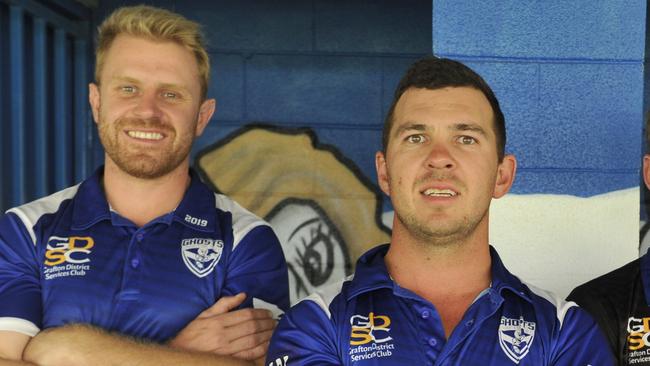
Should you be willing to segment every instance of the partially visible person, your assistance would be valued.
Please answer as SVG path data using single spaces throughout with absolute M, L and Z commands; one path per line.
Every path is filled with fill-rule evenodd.
M 604 337 L 591 317 L 578 307 L 521 281 L 507 270 L 489 241 L 489 207 L 492 199 L 504 196 L 513 184 L 516 167 L 515 157 L 504 153 L 506 140 L 504 118 L 494 93 L 481 77 L 463 64 L 452 60 L 429 57 L 414 63 L 400 82 L 384 125 L 383 150 L 376 154 L 376 168 L 380 188 L 391 198 L 395 213 L 390 244 L 371 249 L 359 258 L 353 277 L 310 296 L 293 307 L 281 320 L 272 338 L 267 358 L 268 365 L 535 365 L 597 366 L 614 364 Z
M 650 366 L 650 255 L 646 253 L 639 258 L 622 267 L 579 286 L 570 293 L 567 299 L 576 303 L 593 315 L 606 335 L 610 346 L 616 357 L 619 365 L 629 365 Z M 643 159 L 643 177 L 646 186 L 650 188 L 650 154 L 646 154 Z M 650 148 L 650 114 L 645 123 L 646 143 Z
M 146 5 L 116 9 L 99 27 L 95 82 L 89 86 L 89 101 L 105 153 L 105 165 L 83 183 L 19 207 L 10 209 L 0 222 L 0 364 L 23 364 L 24 360 L 41 365 L 241 365 L 263 361 L 275 323 L 270 310 L 278 312 L 289 307 L 287 268 L 280 245 L 270 226 L 227 197 L 212 192 L 190 168 L 189 152 L 195 138 L 201 135 L 215 109 L 215 100 L 207 98 L 209 60 L 197 24 L 175 13 Z

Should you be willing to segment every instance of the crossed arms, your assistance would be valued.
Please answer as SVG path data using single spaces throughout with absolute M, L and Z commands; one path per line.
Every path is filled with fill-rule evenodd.
M 74 324 L 45 330 L 33 337 L 16 332 L 0 331 L 0 366 L 23 365 L 53 366 L 58 365 L 88 365 L 99 366 L 136 364 L 145 366 L 150 365 L 252 365 L 254 360 L 262 364 L 275 323 L 268 310 L 252 308 L 233 310 L 245 300 L 245 294 L 241 293 L 235 296 L 223 297 L 193 320 L 166 345 L 145 342 L 105 331 L 88 325 Z

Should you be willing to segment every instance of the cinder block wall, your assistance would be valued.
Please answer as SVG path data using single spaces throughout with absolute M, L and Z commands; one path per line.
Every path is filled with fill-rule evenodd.
M 641 150 L 641 136 L 643 113 L 644 62 L 646 11 L 646 1 L 494 1 L 433 1 L 433 49 L 436 54 L 465 61 L 481 73 L 494 88 L 503 105 L 509 137 L 507 149 L 518 157 L 519 167 L 517 180 L 513 188 L 513 193 L 554 193 L 590 196 L 638 185 Z

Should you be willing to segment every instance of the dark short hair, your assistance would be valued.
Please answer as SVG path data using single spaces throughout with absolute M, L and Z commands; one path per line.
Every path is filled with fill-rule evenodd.
M 420 88 L 434 90 L 449 87 L 469 87 L 477 89 L 483 93 L 492 107 L 494 119 L 493 123 L 496 139 L 498 158 L 500 162 L 504 158 L 506 139 L 505 120 L 497 99 L 493 91 L 483 78 L 471 69 L 460 62 L 448 59 L 429 56 L 415 62 L 408 70 L 397 86 L 391 106 L 386 116 L 383 129 L 382 140 L 383 151 L 386 152 L 393 122 L 393 116 L 395 107 L 404 92 L 411 88 Z

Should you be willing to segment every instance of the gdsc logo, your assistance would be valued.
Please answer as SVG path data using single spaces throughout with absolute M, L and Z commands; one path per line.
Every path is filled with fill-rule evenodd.
M 89 256 L 94 245 L 94 240 L 90 237 L 70 237 L 68 238 L 52 236 L 48 240 L 45 256 L 46 257 L 45 264 L 47 266 L 55 266 L 65 262 L 75 264 L 80 264 L 90 262 Z
M 644 347 L 650 346 L 650 340 L 648 339 L 650 335 L 650 318 L 647 317 L 641 318 L 630 317 L 628 320 L 628 324 L 627 328 L 628 334 L 628 340 L 629 350 L 638 350 Z
M 389 317 L 384 315 L 376 315 L 371 311 L 368 316 L 355 315 L 350 318 L 350 322 L 352 326 L 350 345 L 354 346 L 367 344 L 371 342 L 380 343 L 392 340 L 389 334 L 391 321 Z

